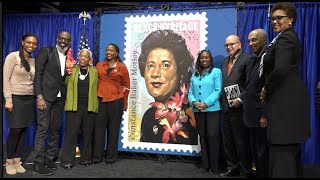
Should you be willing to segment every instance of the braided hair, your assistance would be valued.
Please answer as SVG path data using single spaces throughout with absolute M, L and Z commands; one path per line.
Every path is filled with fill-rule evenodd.
M 20 56 L 22 66 L 24 67 L 27 72 L 30 72 L 30 65 L 26 60 L 24 56 L 23 48 L 22 44 L 19 48 L 19 58 Z M 22 40 L 23 41 L 28 37 L 33 37 L 37 39 L 36 35 L 35 35 L 31 33 L 25 33 L 27 34 L 23 35 Z

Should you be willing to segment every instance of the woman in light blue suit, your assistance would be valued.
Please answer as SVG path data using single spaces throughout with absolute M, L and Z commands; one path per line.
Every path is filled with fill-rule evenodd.
M 195 67 L 195 71 L 191 78 L 190 87 L 188 95 L 188 98 L 191 105 L 192 106 L 196 121 L 198 133 L 200 137 L 201 151 L 201 162 L 200 166 L 203 170 L 207 171 L 211 174 L 217 173 L 218 169 L 219 151 L 219 127 L 221 107 L 220 99 L 222 86 L 222 74 L 220 69 L 214 67 L 213 59 L 210 50 L 202 50 L 197 57 L 197 61 Z

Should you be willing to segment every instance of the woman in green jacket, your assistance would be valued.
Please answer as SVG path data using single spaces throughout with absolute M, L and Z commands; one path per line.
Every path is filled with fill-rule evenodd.
M 98 86 L 98 73 L 96 68 L 88 64 L 92 59 L 92 52 L 88 49 L 81 49 L 78 55 L 78 64 L 72 68 L 72 73 L 66 78 L 67 90 L 66 103 L 65 101 L 66 121 L 65 134 L 62 155 L 62 161 L 61 166 L 66 169 L 70 169 L 74 166 L 75 150 L 77 143 L 77 138 L 79 133 L 81 132 L 83 137 L 83 147 L 81 150 L 81 158 L 79 164 L 84 165 L 90 165 L 92 162 L 91 156 L 92 152 L 92 143 L 93 121 L 98 111 L 97 84 Z

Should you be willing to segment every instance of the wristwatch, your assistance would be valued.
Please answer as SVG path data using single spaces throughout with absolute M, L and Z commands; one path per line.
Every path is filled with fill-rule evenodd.
M 37 95 L 37 101 L 42 100 L 44 99 L 42 95 Z

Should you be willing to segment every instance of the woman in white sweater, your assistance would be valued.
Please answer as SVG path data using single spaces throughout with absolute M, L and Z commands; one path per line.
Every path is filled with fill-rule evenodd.
M 7 118 L 10 130 L 7 139 L 7 151 L 6 170 L 7 174 L 13 175 L 17 173 L 23 173 L 26 171 L 21 164 L 21 157 L 24 149 L 26 138 L 26 131 L 28 126 L 32 125 L 34 118 L 34 92 L 33 87 L 35 72 L 35 59 L 31 57 L 31 53 L 37 48 L 38 42 L 37 38 L 34 34 L 26 33 L 22 38 L 21 45 L 18 51 L 12 52 L 6 56 L 3 68 L 3 93 L 5 100 L 6 120 Z

